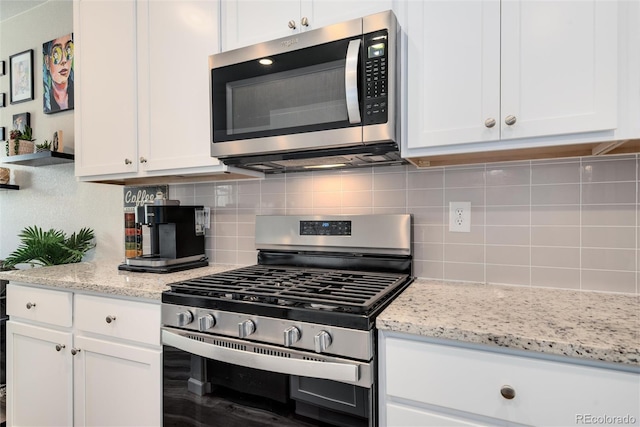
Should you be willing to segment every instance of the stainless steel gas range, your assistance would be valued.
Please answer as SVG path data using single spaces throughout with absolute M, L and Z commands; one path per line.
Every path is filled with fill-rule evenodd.
M 390 302 L 411 283 L 411 215 L 357 215 L 350 216 L 256 216 L 257 264 L 172 285 L 162 296 L 162 338 L 164 349 L 164 425 L 279 425 L 317 425 L 368 426 L 377 425 L 377 376 L 375 318 Z

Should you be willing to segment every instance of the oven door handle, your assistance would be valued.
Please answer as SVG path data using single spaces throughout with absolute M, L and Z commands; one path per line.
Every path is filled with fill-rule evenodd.
M 361 123 L 360 108 L 358 85 L 358 61 L 360 53 L 360 49 L 361 39 L 355 39 L 350 41 L 347 49 L 345 67 L 345 87 L 347 110 L 349 121 L 352 124 L 356 124 Z
M 348 383 L 357 383 L 360 378 L 359 366 L 356 364 L 328 362 L 294 359 L 244 351 L 210 344 L 185 337 L 162 328 L 162 343 L 171 346 L 189 353 L 194 354 L 210 359 L 241 366 L 292 375 L 331 380 Z

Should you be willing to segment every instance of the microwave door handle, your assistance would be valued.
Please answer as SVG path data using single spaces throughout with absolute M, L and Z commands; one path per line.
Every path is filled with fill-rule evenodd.
M 358 60 L 360 52 L 361 39 L 350 40 L 347 51 L 345 66 L 345 87 L 347 111 L 350 124 L 356 124 L 361 123 L 359 95 L 358 90 Z

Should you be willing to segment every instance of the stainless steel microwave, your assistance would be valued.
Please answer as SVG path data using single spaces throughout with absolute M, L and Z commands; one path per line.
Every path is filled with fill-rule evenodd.
M 394 164 L 403 162 L 398 152 L 399 128 L 399 29 L 394 13 L 388 11 L 271 41 L 216 54 L 210 56 L 211 122 L 212 134 L 211 155 L 220 159 L 226 164 L 271 173 L 303 170 L 309 168 L 338 166 L 353 167 L 374 164 Z

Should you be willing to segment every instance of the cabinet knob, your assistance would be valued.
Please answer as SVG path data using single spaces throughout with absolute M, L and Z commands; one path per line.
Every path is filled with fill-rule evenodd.
M 139 161 L 141 162 L 139 163 L 147 163 L 147 159 L 144 157 L 140 157 Z
M 487 118 L 484 123 L 487 128 L 491 128 L 495 126 L 496 122 L 497 121 L 493 118 Z
M 32 307 L 36 307 L 36 303 L 27 302 L 26 307 L 27 309 L 31 309 Z
M 74 356 L 81 351 L 80 349 L 72 348 L 71 350 L 71 354 Z
M 296 24 L 294 20 L 290 20 L 288 23 L 288 27 L 291 29 L 296 29 Z
M 508 400 L 514 399 L 515 395 L 515 389 L 509 385 L 505 385 L 501 387 L 500 392 L 503 398 L 507 399 Z
M 132 164 L 132 161 L 130 159 L 126 158 L 125 158 L 124 162 L 126 166 L 127 165 Z
M 302 26 L 307 27 L 309 26 L 309 21 L 307 17 L 302 17 L 300 22 Z
M 116 318 L 116 316 L 111 315 L 107 315 L 105 319 L 106 323 L 111 324 L 109 323 L 115 322 Z
M 505 119 L 505 123 L 510 126 L 516 123 L 517 120 L 515 116 L 511 115 L 508 115 Z
M 57 344 L 55 347 L 56 351 L 60 352 L 64 347 L 65 349 L 65 345 L 61 344 Z

